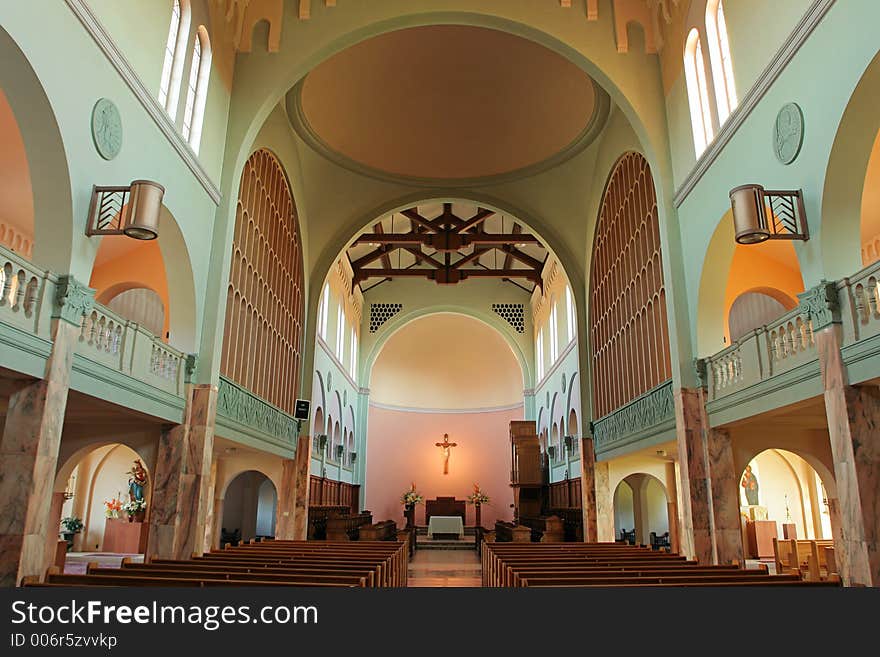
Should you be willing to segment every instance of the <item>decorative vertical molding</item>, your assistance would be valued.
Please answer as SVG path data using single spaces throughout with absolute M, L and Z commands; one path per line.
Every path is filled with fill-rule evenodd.
M 82 326 L 83 317 L 91 311 L 94 303 L 95 290 L 80 283 L 71 275 L 64 275 L 59 277 L 51 318 L 60 319 L 73 325 L 78 328 Z
M 205 190 L 213 202 L 219 205 L 221 194 L 218 186 L 210 177 L 188 144 L 179 133 L 162 106 L 148 89 L 88 6 L 84 0 L 65 0 L 67 5 L 132 92 L 136 100 L 141 104 L 171 145 Z
M 815 0 L 751 88 L 742 98 L 740 103 L 719 131 L 714 140 L 703 153 L 677 190 L 673 198 L 675 208 L 680 207 L 721 153 L 789 64 L 834 4 L 836 0 Z
M 817 332 L 833 324 L 838 324 L 842 322 L 839 298 L 836 283 L 823 281 L 820 284 L 798 295 L 800 302 L 798 311 L 811 321 L 813 332 Z

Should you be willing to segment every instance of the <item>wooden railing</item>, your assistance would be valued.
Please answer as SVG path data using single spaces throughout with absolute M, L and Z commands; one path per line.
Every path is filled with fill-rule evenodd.
M 571 508 L 581 508 L 582 504 L 581 477 L 568 479 L 550 484 L 549 489 L 549 504 L 550 508 L 558 509 Z
M 353 514 L 360 512 L 359 505 L 359 485 L 337 481 L 312 475 L 310 479 L 310 495 L 309 502 L 310 506 L 333 506 L 348 507 Z

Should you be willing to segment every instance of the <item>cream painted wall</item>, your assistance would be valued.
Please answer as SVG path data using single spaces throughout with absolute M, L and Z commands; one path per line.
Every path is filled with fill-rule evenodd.
M 74 550 L 83 551 L 98 551 L 102 548 L 106 518 L 104 501 L 117 497 L 125 503 L 129 500 L 127 471 L 131 468 L 135 459 L 141 457 L 129 447 L 119 444 L 112 444 L 96 449 L 82 458 L 77 469 L 76 489 L 74 498 L 66 503 L 61 516 L 75 515 L 81 518 L 84 524 L 83 531 L 74 538 Z M 149 509 L 152 481 L 150 477 L 144 495 Z M 121 517 L 125 518 L 124 512 Z
M 614 492 L 613 502 L 614 516 L 615 540 L 620 537 L 622 530 L 632 531 L 635 526 L 634 511 L 634 500 L 633 491 L 629 484 L 625 482 L 620 482 Z
M 880 134 L 874 141 L 870 157 L 863 191 L 861 213 L 861 241 L 863 246 L 862 261 L 865 266 L 880 259 Z
M 509 422 L 522 417 L 522 407 L 505 411 L 474 413 L 427 413 L 392 411 L 370 406 L 367 443 L 366 480 L 364 508 L 372 510 L 374 521 L 393 519 L 401 526 L 404 522 L 400 497 L 414 482 L 418 491 L 428 500 L 444 495 L 463 499 L 472 492 L 474 482 L 491 498 L 491 504 L 482 507 L 482 525 L 491 529 L 496 519 L 512 520 L 510 477 Z M 459 446 L 450 449 L 449 474 L 444 475 L 441 451 L 434 444 L 443 440 L 444 432 Z M 424 507 L 416 509 L 416 524 L 424 524 Z M 473 506 L 467 508 L 467 524 L 474 524 Z
M 522 403 L 523 394 L 521 370 L 509 346 L 496 330 L 474 319 L 462 315 L 441 313 L 414 320 L 395 333 L 384 346 L 374 365 L 370 382 L 371 402 L 422 409 L 468 409 L 507 406 Z

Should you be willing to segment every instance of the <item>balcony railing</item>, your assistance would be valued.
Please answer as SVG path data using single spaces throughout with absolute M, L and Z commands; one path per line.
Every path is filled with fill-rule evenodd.
M 845 346 L 864 341 L 880 334 L 880 260 L 864 268 L 852 276 L 837 282 L 838 297 L 841 307 L 841 313 L 843 332 L 843 342 Z
M 183 396 L 186 376 L 186 355 L 170 346 L 138 324 L 122 317 L 100 304 L 95 303 L 91 312 L 82 318 L 77 354 L 116 370 L 175 396 Z
M 170 346 L 138 324 L 118 315 L 101 304 L 95 303 L 90 311 L 82 316 L 76 353 L 92 362 L 98 363 L 177 397 L 183 397 L 186 374 L 186 355 Z M 51 319 L 59 278 L 51 272 L 42 270 L 12 251 L 0 246 L 0 321 L 15 328 L 48 341 L 52 339 Z

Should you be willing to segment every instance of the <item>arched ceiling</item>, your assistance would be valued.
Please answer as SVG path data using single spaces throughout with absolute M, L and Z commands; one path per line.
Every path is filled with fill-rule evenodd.
M 433 25 L 394 31 L 359 43 L 321 63 L 289 94 L 287 103 L 294 127 L 316 148 L 362 168 L 393 176 L 432 180 L 479 179 L 548 167 L 590 143 L 604 122 L 608 105 L 607 96 L 586 74 L 568 60 L 541 45 L 501 31 L 460 25 Z

